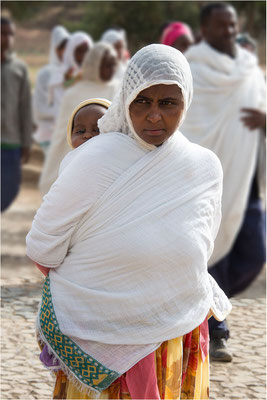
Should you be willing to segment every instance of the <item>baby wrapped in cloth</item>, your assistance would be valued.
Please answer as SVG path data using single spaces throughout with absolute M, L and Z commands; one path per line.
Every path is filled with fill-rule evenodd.
M 38 330 L 42 340 L 47 344 L 60 362 L 62 368 L 88 389 L 102 391 L 132 366 L 159 347 L 162 342 L 185 334 L 201 324 L 211 309 L 218 319 L 224 319 L 232 307 L 227 298 L 207 272 L 207 263 L 213 249 L 213 243 L 219 227 L 222 178 L 221 166 L 216 156 L 210 151 L 190 142 L 178 131 L 159 147 L 145 143 L 135 134 L 129 114 L 129 106 L 140 91 L 157 84 L 176 84 L 182 91 L 186 111 L 190 104 L 192 95 L 192 78 L 188 63 L 179 51 L 162 45 L 151 45 L 140 50 L 131 60 L 125 75 L 121 91 L 99 123 L 100 135 L 76 149 L 77 155 L 70 160 L 46 196 L 34 219 L 32 227 L 27 237 L 27 253 L 30 258 L 42 265 L 52 268 L 46 281 L 38 321 Z

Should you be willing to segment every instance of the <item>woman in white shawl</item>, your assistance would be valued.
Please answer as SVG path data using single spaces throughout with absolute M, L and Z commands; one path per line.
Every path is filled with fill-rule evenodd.
M 33 98 L 33 113 L 37 129 L 34 134 L 33 137 L 37 143 L 41 146 L 45 154 L 47 154 L 55 124 L 56 108 L 56 102 L 54 97 L 49 92 L 49 83 L 56 70 L 62 66 L 63 58 L 66 45 L 70 35 L 63 26 L 57 26 L 52 30 L 50 48 L 50 55 L 49 64 L 41 68 L 37 76 Z
M 208 399 L 208 327 L 207 318 L 210 313 L 222 320 L 232 308 L 227 298 L 208 273 L 207 263 L 213 249 L 213 244 L 220 222 L 220 208 L 222 181 L 222 170 L 217 157 L 210 151 L 188 141 L 178 129 L 190 104 L 192 96 L 192 76 L 186 59 L 178 50 L 163 45 L 153 44 L 137 52 L 129 63 L 120 92 L 105 115 L 99 122 L 100 134 L 75 150 L 77 154 L 64 169 L 45 198 L 34 219 L 32 227 L 27 237 L 27 254 L 34 261 L 51 269 L 45 283 L 37 325 L 38 332 L 48 359 L 50 354 L 55 358 L 50 363 L 50 367 L 59 369 L 53 398 L 95 398 L 101 394 L 101 398 L 180 399 Z
M 82 31 L 78 31 L 70 35 L 66 48 L 64 53 L 63 62 L 54 69 L 52 73 L 48 84 L 49 88 L 49 94 L 50 102 L 52 98 L 55 105 L 55 117 L 57 117 L 59 112 L 60 107 L 64 93 L 64 89 L 74 84 L 79 77 L 81 73 L 82 68 L 81 66 L 84 58 L 87 52 L 91 50 L 93 46 L 93 41 L 90 35 Z
M 100 97 L 112 101 L 118 87 L 118 81 L 113 79 L 116 69 L 117 56 L 115 51 L 109 44 L 103 43 L 98 43 L 93 48 L 85 57 L 82 67 L 83 71 L 81 79 L 72 87 L 66 90 L 63 99 L 49 151 L 42 172 L 39 185 L 42 195 L 46 194 L 52 184 L 57 178 L 59 166 L 63 158 L 70 151 L 66 139 L 67 126 L 69 118 L 74 108 L 81 102 L 89 98 Z
M 118 55 L 119 63 L 117 71 L 115 77 L 121 81 L 126 70 L 128 62 L 128 59 L 126 59 L 127 46 L 126 35 L 125 31 L 122 29 L 110 29 L 106 31 L 105 31 L 101 37 L 101 41 L 108 43 L 112 45 L 116 51 Z

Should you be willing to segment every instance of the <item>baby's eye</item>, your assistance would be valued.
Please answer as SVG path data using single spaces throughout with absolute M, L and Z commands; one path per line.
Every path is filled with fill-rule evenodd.
M 85 133 L 85 129 L 80 129 L 75 132 L 78 134 L 84 134 Z
M 99 128 L 94 128 L 93 131 L 93 133 L 97 134 L 100 133 Z

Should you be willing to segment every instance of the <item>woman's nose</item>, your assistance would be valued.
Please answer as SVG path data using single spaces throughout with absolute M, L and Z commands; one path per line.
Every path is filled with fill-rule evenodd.
M 158 107 L 154 107 L 148 112 L 147 119 L 147 120 L 153 123 L 156 123 L 161 120 L 161 115 L 160 111 Z

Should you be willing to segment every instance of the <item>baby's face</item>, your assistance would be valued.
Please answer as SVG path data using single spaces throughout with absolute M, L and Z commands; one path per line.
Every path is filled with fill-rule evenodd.
M 73 148 L 76 148 L 88 140 L 95 136 L 99 135 L 99 130 L 97 125 L 97 121 L 104 115 L 107 110 L 106 108 L 100 105 L 94 104 L 90 104 L 80 109 L 76 114 L 74 118 L 73 125 L 72 134 L 71 139 Z

